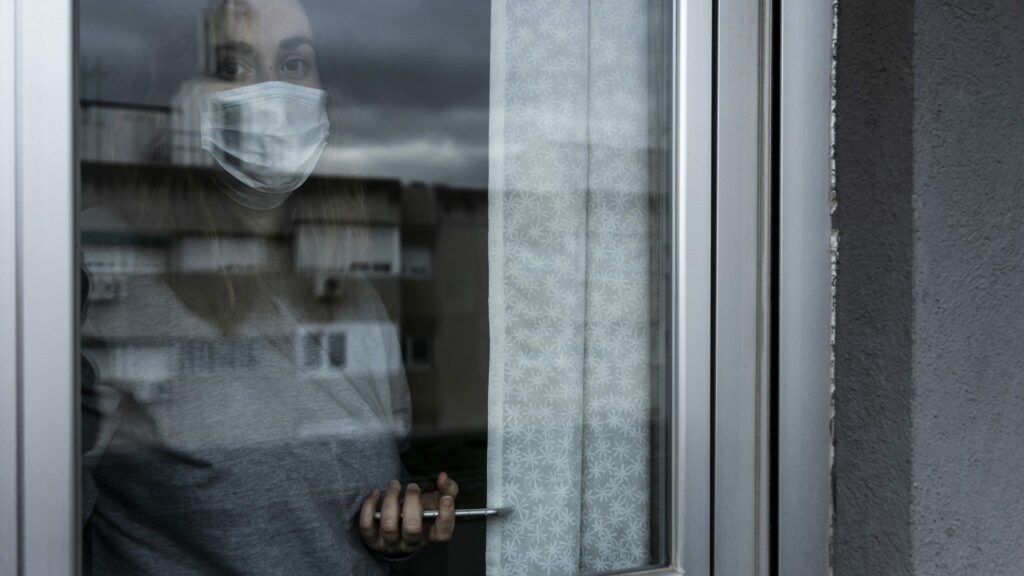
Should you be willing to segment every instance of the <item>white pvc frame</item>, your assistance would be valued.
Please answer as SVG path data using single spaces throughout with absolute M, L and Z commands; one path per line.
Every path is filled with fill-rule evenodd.
M 17 332 L 18 328 L 17 275 L 17 209 L 16 100 L 16 64 L 15 9 L 13 2 L 2 2 L 0 6 L 0 574 L 17 574 L 18 567 L 19 517 L 18 492 L 18 379 Z
M 18 566 L 11 574 L 70 575 L 78 569 L 77 457 L 78 404 L 74 323 L 77 280 L 75 261 L 75 171 L 73 111 L 75 105 L 74 70 L 74 18 L 72 0 L 16 0 L 6 3 L 0 24 L 14 41 L 13 51 L 6 45 L 0 59 L 14 58 L 13 82 L 2 82 L 3 87 L 13 87 L 14 104 L 1 112 L 14 111 L 15 129 L 2 132 L 6 147 L 13 144 L 14 206 L 11 210 L 9 182 L 5 181 L 1 216 L 7 224 L 14 220 L 15 242 L 14 270 L 5 251 L 1 278 L 14 279 L 16 315 L 13 347 L 5 342 L 2 354 L 14 356 L 17 375 L 13 387 L 5 377 L 3 395 L 19 413 L 15 419 L 17 444 L 15 502 L 17 523 L 15 539 L 3 538 L 4 566 Z M 0 316 L 9 329 L 9 284 L 4 284 Z M 3 483 L 3 509 L 11 508 L 10 487 Z M 5 441 L 11 424 L 5 419 Z M 10 80 L 12 70 L 2 68 Z M 2 160 L 9 166 L 10 152 Z M 0 467 L 9 470 L 6 460 Z
M 767 576 L 770 572 L 769 503 L 770 454 L 768 448 L 770 384 L 770 283 L 771 115 L 771 0 L 735 0 L 719 7 L 716 68 L 717 74 L 715 143 L 715 221 L 714 391 L 714 540 L 713 573 Z
M 674 438 L 671 566 L 645 573 L 710 576 L 713 557 L 719 574 L 768 574 L 765 546 L 763 456 L 765 452 L 764 420 L 752 423 L 721 409 L 724 401 L 741 403 L 751 416 L 763 410 L 763 291 L 721 292 L 722 283 L 752 278 L 749 266 L 764 265 L 763 237 L 743 227 L 765 218 L 758 191 L 765 185 L 763 139 L 745 137 L 743 124 L 763 113 L 764 100 L 733 90 L 717 106 L 755 114 L 712 127 L 713 38 L 713 0 L 677 0 L 675 10 L 675 274 Z M 78 572 L 77 383 L 75 326 L 76 266 L 74 111 L 76 103 L 74 41 L 76 33 L 73 0 L 16 0 L 0 4 L 0 574 L 70 576 Z M 780 340 L 781 417 L 779 574 L 825 574 L 828 557 L 828 212 L 829 83 L 832 13 L 827 1 L 787 0 L 783 10 L 782 145 Z M 742 88 L 745 74 L 764 67 L 763 16 L 768 0 L 748 0 L 720 24 L 728 27 L 729 45 L 719 44 L 719 84 Z M 712 144 L 716 141 L 721 154 L 737 154 L 736 172 L 718 181 L 720 206 L 735 205 L 737 220 L 719 220 L 719 226 L 747 234 L 718 247 L 718 298 L 741 303 L 728 319 L 712 310 Z M 714 375 L 718 426 L 737 425 L 741 433 L 719 437 L 716 486 L 711 486 L 711 396 Z M 711 331 L 714 314 L 719 318 L 718 370 L 712 375 Z M 722 352 L 727 348 L 748 363 L 722 371 Z M 709 530 L 716 518 L 715 551 Z M 722 277 L 725 270 L 735 270 L 739 277 Z
M 676 354 L 673 379 L 676 396 L 674 427 L 677 446 L 676 454 L 673 534 L 677 547 L 672 559 L 672 572 L 692 576 L 711 576 L 712 554 L 710 533 L 712 516 L 711 455 L 711 295 L 712 143 L 713 19 L 713 0 L 676 0 L 676 103 L 675 134 L 676 156 L 674 180 L 676 269 L 674 273 Z

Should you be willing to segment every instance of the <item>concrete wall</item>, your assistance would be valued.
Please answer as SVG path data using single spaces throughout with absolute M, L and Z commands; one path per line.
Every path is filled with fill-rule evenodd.
M 839 22 L 836 155 L 839 208 L 834 222 L 840 233 L 836 354 L 835 571 L 837 575 L 950 574 L 1018 575 L 1024 572 L 1024 320 L 1024 32 L 1024 3 L 1014 0 L 909 2 L 904 0 L 841 0 Z
M 838 204 L 834 224 L 840 233 L 836 301 L 834 490 L 836 495 L 834 538 L 835 573 L 840 576 L 872 576 L 911 574 L 911 460 L 912 310 L 913 84 L 912 73 L 913 3 L 889 0 L 840 0 L 836 87 L 836 181 Z

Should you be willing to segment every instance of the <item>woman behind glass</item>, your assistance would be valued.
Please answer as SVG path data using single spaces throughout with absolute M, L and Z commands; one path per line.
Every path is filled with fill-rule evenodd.
M 424 495 L 414 483 L 401 490 L 399 449 L 410 428 L 410 406 L 395 331 L 375 290 L 365 278 L 347 271 L 367 246 L 366 200 L 356 186 L 310 177 L 329 139 L 339 131 L 337 100 L 325 90 L 326 57 L 318 61 L 311 14 L 295 0 L 226 0 L 212 3 L 204 13 L 196 48 L 203 71 L 178 89 L 170 143 L 175 169 L 93 167 L 96 193 L 83 184 L 83 289 L 96 291 L 101 274 L 89 269 L 90 253 L 123 243 L 167 261 L 159 273 L 123 277 L 122 297 L 109 303 L 83 296 L 83 469 L 84 560 L 92 574 L 327 574 L 382 574 L 389 560 L 408 556 L 428 543 L 451 538 L 457 484 L 441 472 L 436 491 Z M 436 522 L 421 520 L 423 508 L 440 510 Z M 317 283 L 328 288 L 325 300 L 313 299 Z M 288 235 L 294 238 L 290 250 L 277 249 Z M 344 326 L 341 336 L 329 334 L 330 326 Z

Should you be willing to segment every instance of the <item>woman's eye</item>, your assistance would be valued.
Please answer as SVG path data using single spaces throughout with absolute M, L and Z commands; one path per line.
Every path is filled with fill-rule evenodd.
M 309 69 L 308 63 L 304 58 L 294 57 L 285 60 L 281 65 L 281 70 L 286 73 L 293 76 L 298 75 L 304 75 Z
M 235 60 L 225 60 L 218 63 L 217 74 L 219 78 L 227 80 L 236 80 L 244 77 L 248 70 L 247 66 L 242 62 Z

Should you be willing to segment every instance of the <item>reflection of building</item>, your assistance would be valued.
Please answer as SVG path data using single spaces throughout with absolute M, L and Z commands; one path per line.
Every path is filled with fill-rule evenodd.
M 192 176 L 212 170 L 195 138 L 176 138 L 178 119 L 172 108 L 84 103 L 81 117 L 82 205 L 129 205 L 137 200 L 140 186 L 175 188 L 184 200 L 176 208 L 179 218 L 147 221 L 144 236 L 111 218 L 95 217 L 82 220 L 83 261 L 90 273 L 90 306 L 113 305 L 127 297 L 124 278 L 161 275 L 169 270 L 202 273 L 227 268 L 243 274 L 248 270 L 290 266 L 295 276 L 308 283 L 304 293 L 310 307 L 328 310 L 344 274 L 360 273 L 371 281 L 399 332 L 414 409 L 414 429 L 421 434 L 460 432 L 483 433 L 486 423 L 487 355 L 487 212 L 485 191 L 401 183 L 397 180 L 341 178 L 315 175 L 310 181 L 340 188 L 357 186 L 365 192 L 365 217 L 356 223 L 327 218 L 298 197 L 295 219 L 253 234 L 243 230 L 228 230 L 216 243 L 200 231 L 179 224 L 203 221 L 195 200 L 204 191 L 191 189 Z M 302 337 L 292 335 L 297 357 L 321 372 L 340 367 L 349 352 L 344 331 L 359 329 L 334 318 L 319 328 L 310 326 Z M 157 350 L 124 342 L 124 359 L 137 353 L 141 367 L 154 371 L 153 363 L 182 363 Z M 204 357 L 234 358 L 233 352 L 202 349 Z M 356 236 L 364 239 L 360 251 L 350 250 Z M 323 250 L 333 252 L 325 268 Z M 317 338 L 317 348 L 302 338 Z M 197 149 L 185 150 L 191 141 Z
M 84 162 L 107 162 L 145 164 L 166 162 L 170 156 L 167 138 L 171 116 L 171 108 L 161 106 L 82 102 L 79 122 L 79 157 Z

